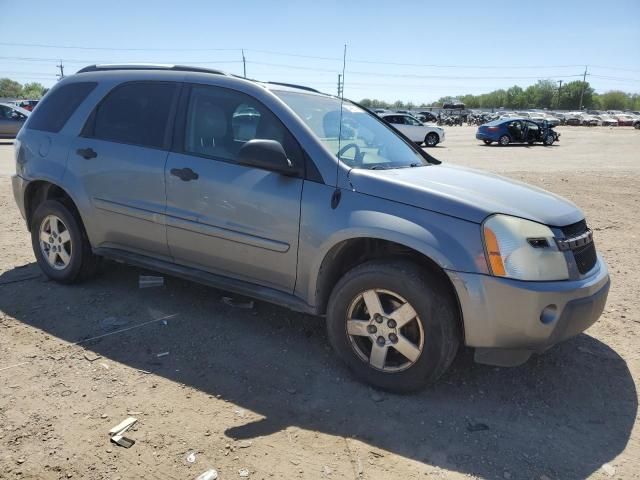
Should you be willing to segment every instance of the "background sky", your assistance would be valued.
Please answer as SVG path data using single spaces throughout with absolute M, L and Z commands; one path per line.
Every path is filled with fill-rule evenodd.
M 353 99 L 374 98 L 389 101 L 432 102 L 445 95 L 477 94 L 518 84 L 524 87 L 541 79 L 572 81 L 580 78 L 588 65 L 588 80 L 598 93 L 614 89 L 640 93 L 640 0 L 578 1 L 430 1 L 326 0 L 286 2 L 276 0 L 246 1 L 185 0 L 181 2 L 155 0 L 103 1 L 0 0 L 0 77 L 9 77 L 21 82 L 38 81 L 49 87 L 56 81 L 57 64 L 62 60 L 67 75 L 91 63 L 138 62 L 175 63 L 215 68 L 242 75 L 242 48 L 245 50 L 247 77 L 308 85 L 335 94 L 338 74 L 342 71 L 342 50 L 347 43 L 345 96 Z

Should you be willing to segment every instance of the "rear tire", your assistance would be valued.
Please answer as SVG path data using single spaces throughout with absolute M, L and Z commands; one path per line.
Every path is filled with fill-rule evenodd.
M 499 143 L 501 146 L 505 146 L 509 145 L 510 141 L 510 139 L 508 135 L 504 135 L 499 138 Z
M 33 215 L 30 228 L 33 250 L 38 264 L 46 276 L 61 283 L 75 283 L 90 277 L 96 272 L 100 258 L 94 255 L 80 219 L 75 213 L 72 206 L 57 200 L 47 200 L 39 205 Z
M 439 137 L 436 133 L 432 132 L 431 132 L 426 135 L 425 140 L 424 142 L 426 146 L 431 147 L 435 147 L 439 142 Z
M 354 268 L 343 276 L 332 291 L 327 308 L 327 326 L 330 343 L 338 355 L 360 380 L 382 389 L 397 392 L 415 391 L 437 380 L 447 369 L 455 357 L 460 341 L 458 310 L 453 296 L 440 280 L 408 260 L 372 260 Z M 370 314 L 377 307 L 381 314 Z

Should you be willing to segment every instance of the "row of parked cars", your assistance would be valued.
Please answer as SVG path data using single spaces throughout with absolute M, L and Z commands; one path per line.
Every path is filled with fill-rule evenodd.
M 500 113 L 498 118 L 526 118 L 537 122 L 546 121 L 555 126 L 560 125 L 583 126 L 635 126 L 640 129 L 640 112 L 624 112 L 612 110 L 608 111 L 589 110 L 585 111 L 565 112 L 542 112 L 538 111 L 526 112 L 504 112 Z

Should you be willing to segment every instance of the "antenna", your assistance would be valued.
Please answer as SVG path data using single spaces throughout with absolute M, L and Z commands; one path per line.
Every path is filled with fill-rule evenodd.
M 242 53 L 243 71 L 243 77 L 246 78 L 246 59 L 244 53 L 244 49 L 242 49 Z
M 341 147 L 341 142 L 342 122 L 343 114 L 344 92 L 344 83 L 346 62 L 346 58 L 347 44 L 344 45 L 342 74 L 341 76 L 342 80 L 339 91 L 340 97 L 340 114 L 339 118 L 338 141 L 338 154 L 340 153 Z M 336 191 L 338 191 L 338 178 L 340 158 L 337 154 L 336 173 Z M 339 201 L 339 193 L 338 196 Z

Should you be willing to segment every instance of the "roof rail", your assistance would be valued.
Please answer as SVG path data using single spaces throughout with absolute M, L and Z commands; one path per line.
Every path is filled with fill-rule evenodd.
M 203 73 L 226 75 L 223 71 L 198 67 L 193 67 L 180 65 L 164 64 L 94 64 L 80 69 L 77 73 L 93 72 L 98 71 L 125 70 L 166 70 Z
M 323 93 L 311 87 L 310 87 L 293 84 L 288 83 L 278 82 L 268 81 L 267 84 L 276 85 L 299 89 L 316 93 Z

